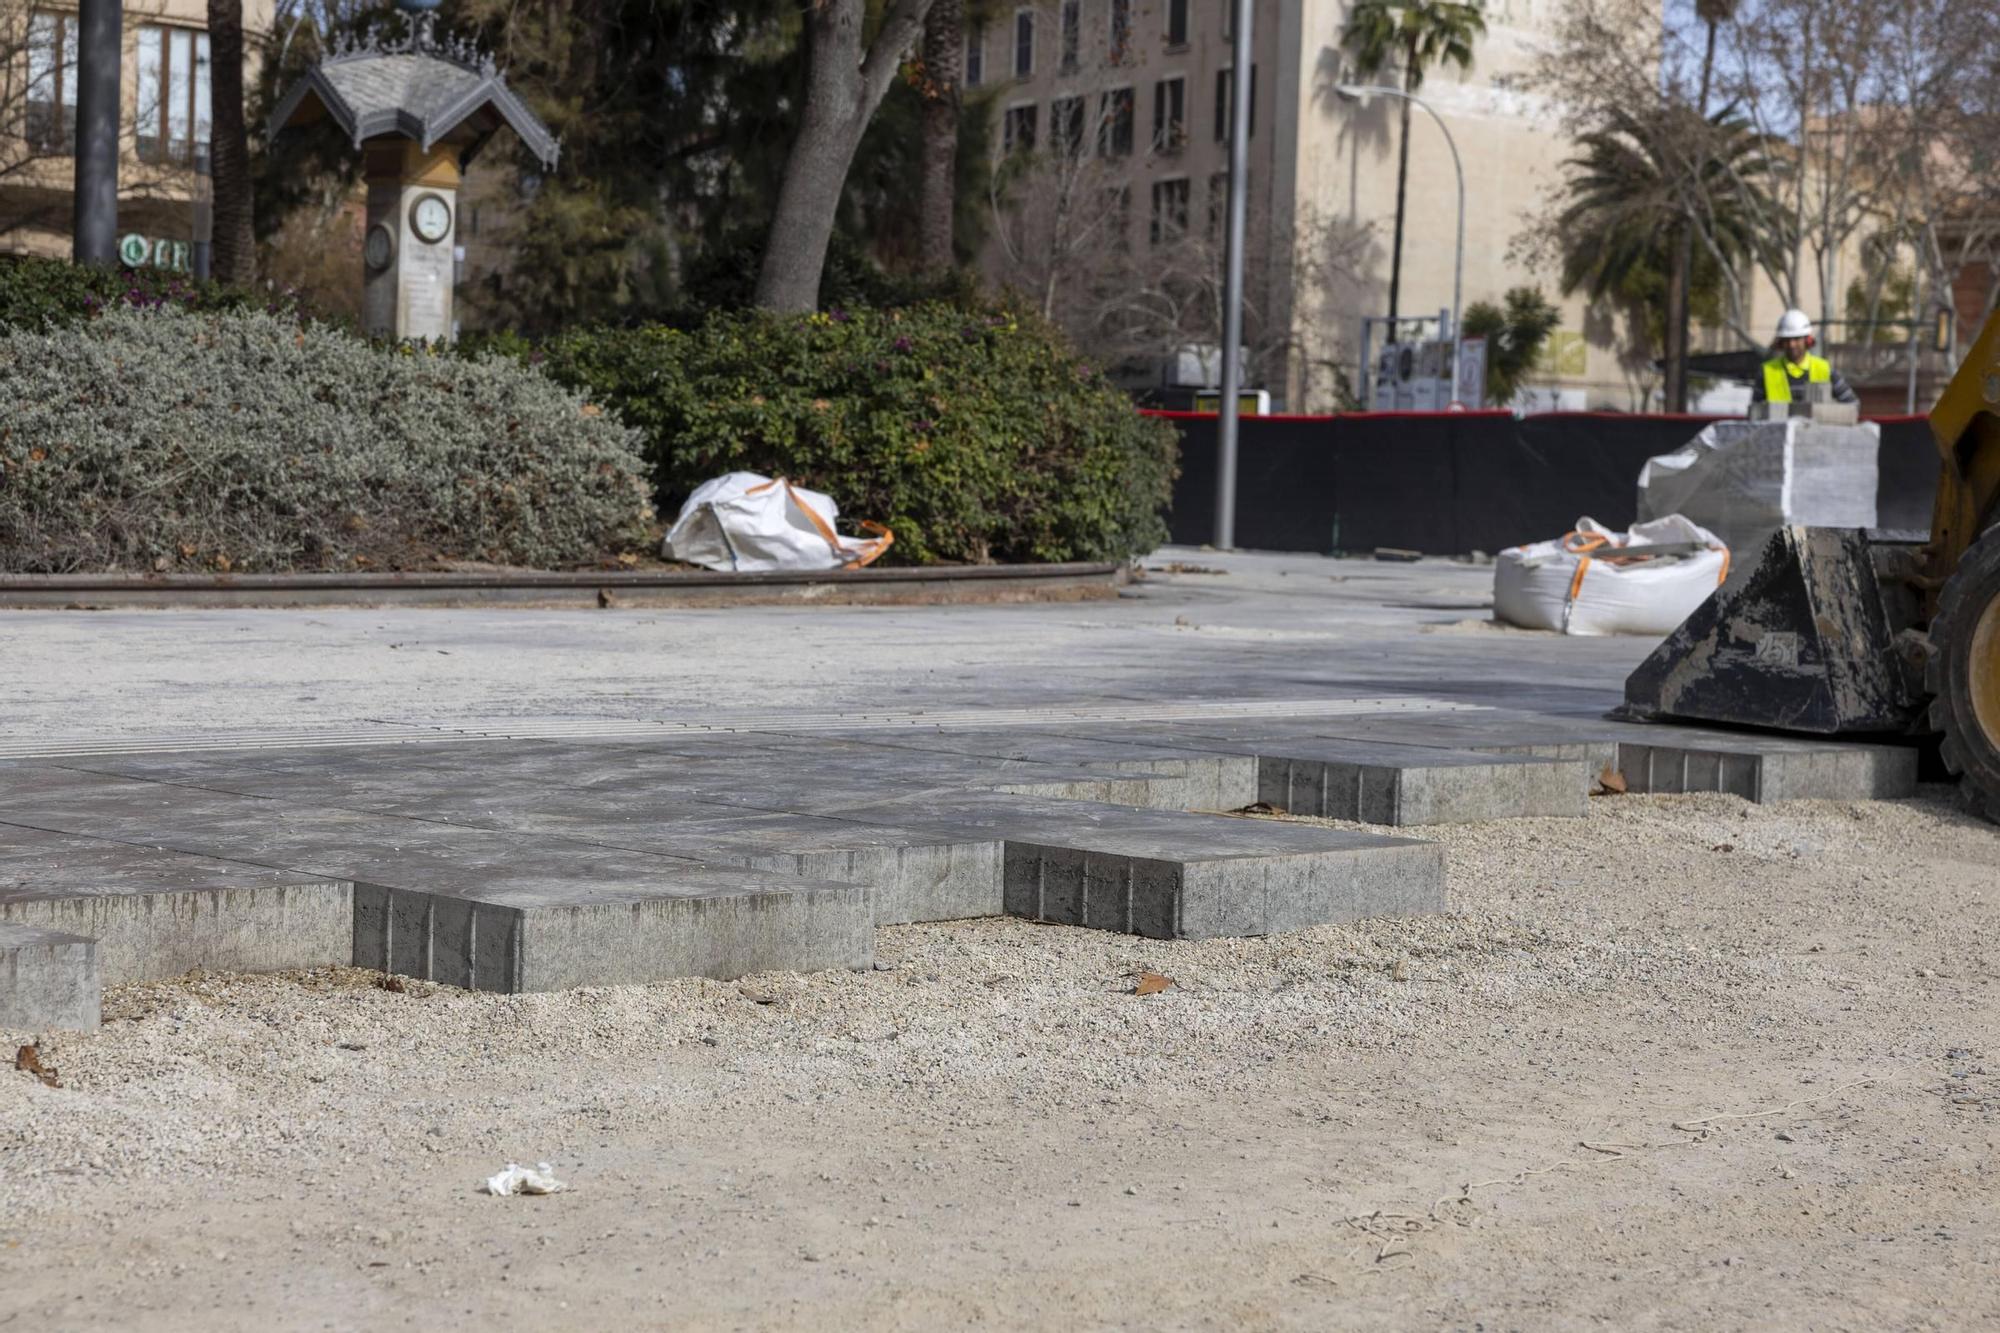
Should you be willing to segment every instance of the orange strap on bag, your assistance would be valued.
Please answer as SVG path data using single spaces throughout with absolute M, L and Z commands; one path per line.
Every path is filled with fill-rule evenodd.
M 850 555 L 850 548 L 815 509 L 801 500 L 787 479 L 779 478 L 745 493 L 755 493 L 773 485 L 783 485 L 790 503 L 806 516 L 815 529 L 837 555 Z M 865 521 L 860 524 L 863 531 L 877 534 L 873 541 L 862 544 L 861 553 L 847 560 L 841 568 L 857 569 L 869 566 L 893 545 L 894 533 L 880 523 Z

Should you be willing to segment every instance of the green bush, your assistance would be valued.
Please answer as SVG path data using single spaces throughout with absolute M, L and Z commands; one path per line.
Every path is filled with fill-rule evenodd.
M 1118 559 L 1151 549 L 1166 538 L 1163 516 L 1176 466 L 1177 437 L 1169 425 L 1140 417 L 1127 396 L 1079 360 L 1054 328 L 1029 316 L 925 304 L 898 310 L 835 311 L 798 318 L 746 313 L 716 314 L 697 329 L 594 330 L 558 336 L 529 359 L 618 412 L 644 434 L 663 510 L 670 513 L 696 484 L 726 471 L 749 470 L 784 476 L 834 496 L 846 521 L 881 520 L 897 534 L 892 558 L 908 563 Z
M 375 347 L 319 324 L 265 314 L 120 309 L 81 324 L 0 336 L 0 569 L 15 572 L 202 570 L 256 571 L 415 567 L 455 558 L 546 568 L 588 563 L 649 541 L 651 513 L 635 434 L 583 399 L 510 360 L 466 360 L 421 347 Z
M 154 309 L 170 306 L 190 310 L 260 310 L 276 314 L 299 314 L 302 305 L 294 293 L 197 281 L 185 275 L 152 268 L 130 269 L 76 265 L 67 261 L 23 256 L 0 256 L 0 331 L 62 325 L 118 308 Z

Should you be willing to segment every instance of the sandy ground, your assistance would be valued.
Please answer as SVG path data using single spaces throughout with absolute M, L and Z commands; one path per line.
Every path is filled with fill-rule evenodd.
M 102 1034 L 44 1041 L 62 1087 L 0 1073 L 0 1328 L 375 1328 L 1627 1328 L 1970 1329 L 2000 1325 L 2000 1223 L 1993 1147 L 2000 1134 L 2000 834 L 1944 802 L 1754 807 L 1723 797 L 1605 797 L 1587 820 L 1511 822 L 1432 831 L 1450 845 L 1452 914 L 1257 940 L 1170 944 L 1002 920 L 884 930 L 878 971 L 513 997 L 474 995 L 345 970 L 275 978 L 209 977 L 114 992 Z M 569 1192 L 541 1198 L 485 1198 L 476 1188 L 508 1160 L 551 1161 Z M 1163 994 L 1135 997 L 1133 974 L 1150 967 L 1176 980 Z

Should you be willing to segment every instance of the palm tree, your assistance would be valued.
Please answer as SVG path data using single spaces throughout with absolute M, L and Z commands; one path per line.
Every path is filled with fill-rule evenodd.
M 1576 154 L 1565 163 L 1570 173 L 1564 187 L 1565 205 L 1556 220 L 1562 255 L 1561 287 L 1565 296 L 1582 290 L 1592 301 L 1614 298 L 1650 305 L 1666 288 L 1660 328 L 1671 355 L 1674 319 L 1696 293 L 1713 295 L 1722 277 L 1721 267 L 1756 258 L 1767 243 L 1757 220 L 1769 208 L 1762 187 L 1775 165 L 1764 140 L 1728 106 L 1705 118 L 1684 104 L 1669 104 L 1649 117 L 1621 110 L 1604 127 L 1580 137 Z M 1683 226 L 1706 241 L 1697 263 L 1691 251 L 1683 271 L 1679 243 Z M 1671 289 L 1678 280 L 1687 288 L 1678 298 Z
M 1359 0 L 1342 32 L 1342 45 L 1355 59 L 1358 74 L 1374 78 L 1393 65 L 1400 67 L 1404 91 L 1414 93 L 1421 85 L 1428 67 L 1449 63 L 1464 71 L 1473 65 L 1473 43 L 1487 32 L 1479 0 Z M 1393 321 L 1398 312 L 1412 103 L 1400 98 L 1400 137 L 1396 207 L 1388 313 Z
M 247 283 L 256 278 L 255 239 L 245 105 L 242 0 L 207 0 L 211 61 L 210 82 L 212 117 L 210 158 L 212 175 L 212 276 L 220 280 Z

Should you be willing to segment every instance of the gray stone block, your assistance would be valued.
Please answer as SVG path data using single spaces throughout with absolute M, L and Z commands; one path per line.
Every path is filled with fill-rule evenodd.
M 65 932 L 0 923 L 0 1030 L 27 1032 L 55 1029 L 81 1031 L 95 1030 L 100 1024 L 102 979 L 94 940 Z
M 1259 761 L 1259 799 L 1295 814 L 1396 826 L 1467 822 L 1522 817 L 1580 817 L 1586 812 L 1591 770 L 1581 761 L 1321 741 L 1288 747 L 1285 756 L 1266 754 Z
M 1444 909 L 1442 849 L 1435 845 L 1342 835 L 1342 844 L 1313 851 L 1279 850 L 1266 854 L 1149 856 L 1129 848 L 1106 850 L 1009 840 L 1005 854 L 1008 913 L 1037 921 L 1084 926 L 1160 938 L 1206 938 L 1262 935 L 1373 916 L 1408 915 Z
M 729 869 L 689 867 L 645 885 L 552 891 L 552 886 L 496 886 L 475 896 L 363 883 L 356 886 L 351 951 L 355 964 L 474 989 L 512 993 L 600 985 L 641 984 L 689 976 L 727 978 L 767 970 L 807 971 L 868 967 L 873 961 L 874 913 L 867 886 L 818 882 Z
M 146 846 L 0 823 L 0 922 L 70 933 L 96 940 L 96 961 L 106 985 L 168 979 L 195 969 L 248 972 L 275 971 L 347 962 L 351 932 L 352 888 L 348 882 Z
M 1718 733 L 1715 739 L 1655 744 L 1620 742 L 1618 768 L 1631 792 L 1661 794 L 1715 792 L 1735 795 L 1756 803 L 1806 799 L 1847 800 L 1903 799 L 1916 795 L 1919 751 L 1911 747 L 1789 741 L 1775 738 L 1726 738 Z
M 1372 916 L 1439 911 L 1444 907 L 1443 850 L 1434 844 L 1283 822 L 1130 810 L 1100 805 L 1019 802 L 1015 805 L 961 806 L 949 812 L 953 818 L 1004 831 L 1005 905 L 1009 913 L 1040 921 L 1097 927 L 1162 938 L 1201 938 L 1263 934 Z

